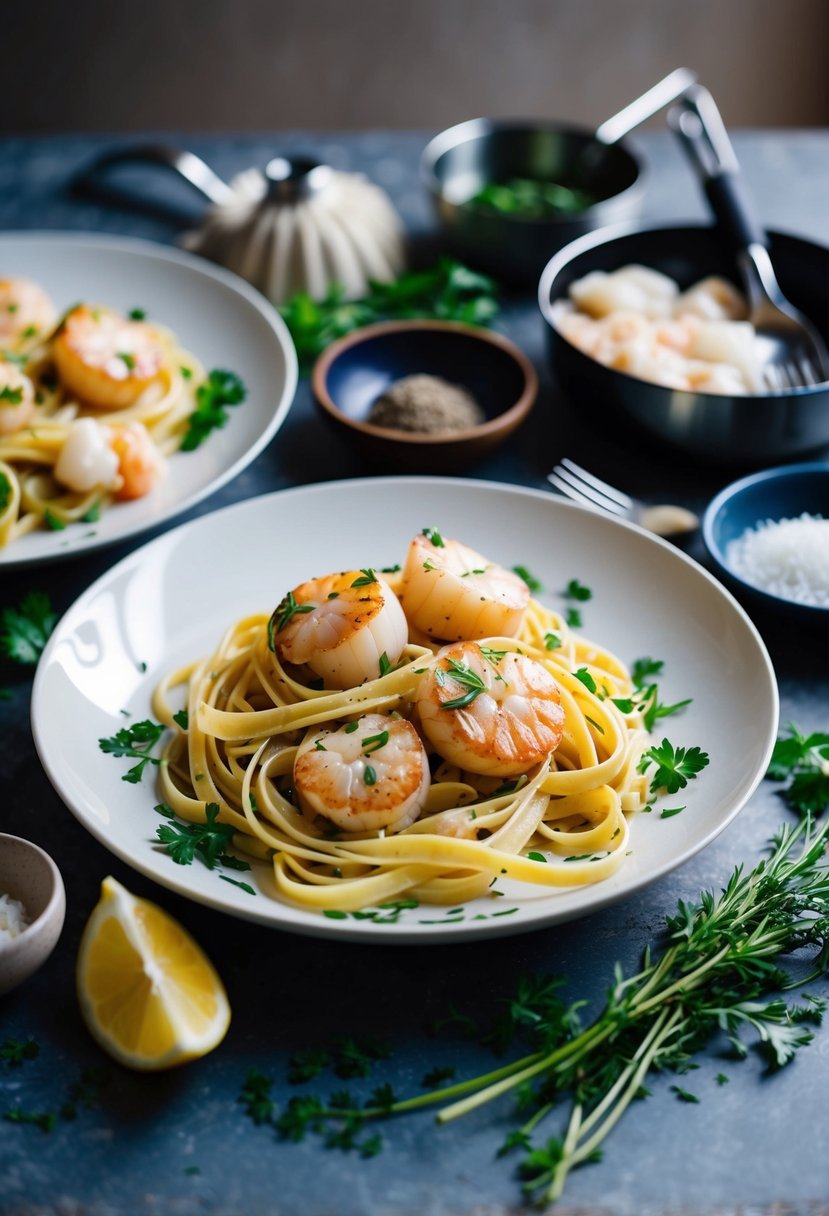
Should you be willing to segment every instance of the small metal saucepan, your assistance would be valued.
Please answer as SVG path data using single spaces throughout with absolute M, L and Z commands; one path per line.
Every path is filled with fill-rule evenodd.
M 626 134 L 681 95 L 697 79 L 690 70 L 678 68 L 594 131 L 553 122 L 476 118 L 442 131 L 426 147 L 421 158 L 421 174 L 454 253 L 464 260 L 502 279 L 520 284 L 535 283 L 550 255 L 577 237 L 611 223 L 628 222 L 636 218 L 644 190 L 645 168 L 641 158 L 622 140 Z M 484 186 L 520 178 L 554 182 L 587 191 L 598 200 L 582 211 L 537 218 L 499 212 L 472 200 Z

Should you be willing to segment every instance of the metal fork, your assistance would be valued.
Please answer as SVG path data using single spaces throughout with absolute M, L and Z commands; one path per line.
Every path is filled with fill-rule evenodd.
M 667 121 L 680 139 L 704 187 L 721 232 L 730 242 L 748 294 L 750 320 L 756 332 L 755 347 L 759 368 L 758 391 L 781 392 L 817 385 L 829 380 L 829 354 L 823 339 L 809 319 L 791 305 L 779 286 L 770 257 L 766 235 L 753 214 L 734 149 L 714 99 L 707 89 L 697 85 L 688 88 L 679 105 L 670 110 Z
M 699 519 L 694 513 L 682 507 L 668 504 L 651 506 L 626 494 L 600 479 L 565 456 L 547 476 L 547 480 L 561 493 L 572 500 L 620 519 L 628 520 L 662 537 L 674 537 L 694 531 L 699 525 Z

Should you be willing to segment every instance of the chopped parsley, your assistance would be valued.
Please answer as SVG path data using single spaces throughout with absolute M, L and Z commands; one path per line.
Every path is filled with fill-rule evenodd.
M 21 404 L 23 397 L 23 386 L 12 387 L 7 384 L 0 389 L 0 405 L 17 405 Z
M 571 579 L 568 583 L 563 593 L 563 598 L 574 599 L 580 602 L 586 602 L 592 598 L 592 590 L 575 579 Z
M 788 727 L 788 736 L 780 736 L 775 745 L 766 775 L 770 779 L 780 781 L 789 780 L 788 786 L 781 791 L 782 796 L 791 808 L 803 816 L 820 814 L 829 807 L 829 734 L 822 732 L 803 733 L 791 722 Z
M 140 783 L 148 764 L 160 765 L 161 759 L 151 754 L 153 748 L 158 742 L 164 730 L 163 726 L 150 720 L 145 720 L 128 727 L 121 728 L 114 736 L 98 740 L 100 750 L 116 757 L 125 757 L 138 758 L 139 763 L 122 776 L 122 780 L 134 784 Z
M 196 388 L 196 406 L 188 421 L 187 428 L 181 444 L 181 451 L 192 451 L 199 447 L 213 430 L 224 427 L 229 417 L 225 407 L 237 405 L 244 401 L 247 394 L 246 388 L 240 377 L 231 371 L 215 369 L 208 374 L 207 380 Z
M 190 865 L 196 857 L 210 870 L 220 865 L 237 870 L 250 870 L 250 864 L 226 852 L 232 842 L 235 830 L 232 825 L 217 821 L 220 810 L 218 803 L 210 802 L 205 805 L 205 823 L 180 822 L 176 819 L 173 810 L 165 803 L 156 804 L 155 810 L 169 821 L 156 829 L 156 835 L 173 861 L 179 865 Z
M 517 565 L 512 567 L 513 572 L 523 580 L 530 590 L 532 594 L 537 594 L 543 590 L 543 585 L 524 565 Z

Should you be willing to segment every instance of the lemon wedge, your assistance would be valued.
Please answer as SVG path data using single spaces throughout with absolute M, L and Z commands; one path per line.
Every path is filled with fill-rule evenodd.
M 155 904 L 133 895 L 110 876 L 102 882 L 101 899 L 91 913 L 80 942 L 76 978 L 80 1009 L 90 1031 L 104 1049 L 119 1062 L 134 1069 L 157 1070 L 173 1067 L 206 1054 L 221 1042 L 230 1022 L 230 1009 L 222 982 L 204 952 L 180 924 Z

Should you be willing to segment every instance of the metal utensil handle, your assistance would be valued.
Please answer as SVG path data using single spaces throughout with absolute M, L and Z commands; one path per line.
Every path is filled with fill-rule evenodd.
M 174 171 L 203 195 L 211 203 L 220 205 L 233 199 L 233 191 L 202 159 L 192 152 L 161 144 L 137 144 L 105 153 L 98 158 L 84 171 L 79 180 L 81 184 L 88 184 L 109 168 L 126 163 L 158 164 Z
M 716 220 L 735 252 L 742 252 L 753 246 L 765 247 L 767 243 L 764 229 L 757 219 L 734 150 L 718 109 L 710 92 L 701 86 L 694 86 L 668 114 L 668 124 L 678 136 L 703 186 Z
M 595 136 L 598 141 L 605 144 L 613 144 L 663 108 L 678 98 L 697 81 L 696 74 L 687 68 L 677 68 L 620 111 L 601 124 L 595 131 Z

